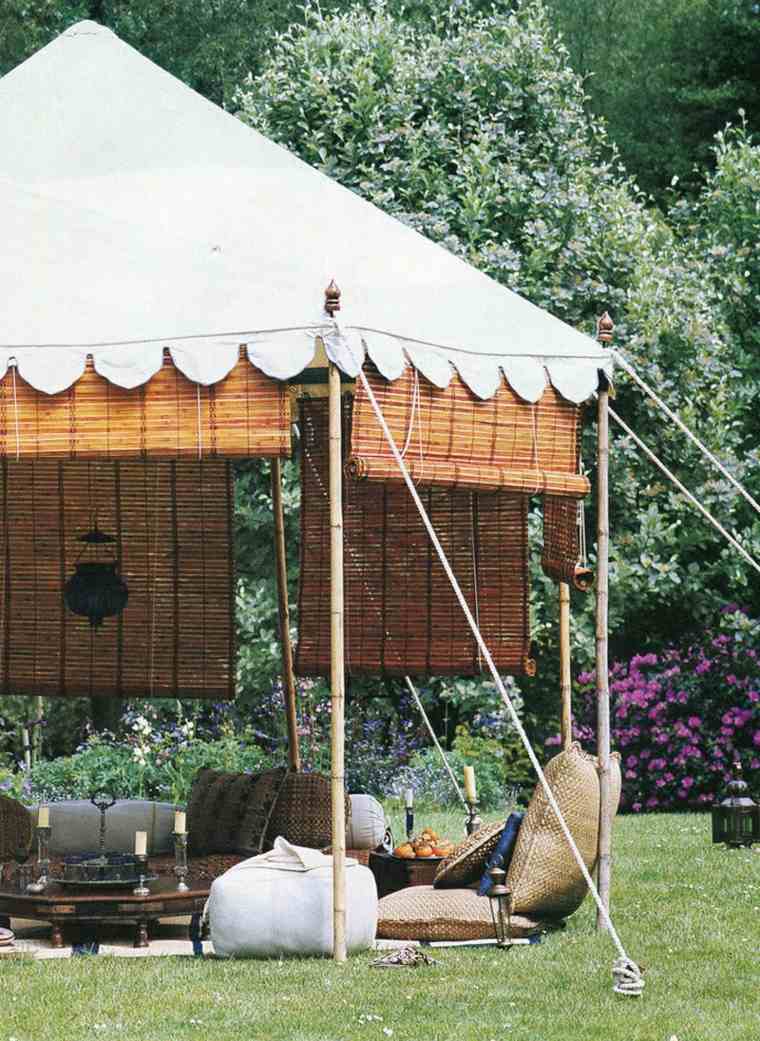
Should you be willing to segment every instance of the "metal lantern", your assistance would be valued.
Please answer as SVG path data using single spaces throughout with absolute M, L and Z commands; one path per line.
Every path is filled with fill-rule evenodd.
M 74 613 L 88 618 L 93 628 L 100 626 L 104 618 L 119 614 L 125 609 L 128 599 L 128 587 L 117 571 L 117 563 L 113 561 L 90 560 L 77 562 L 75 573 L 64 585 L 64 596 L 67 607 Z M 78 538 L 88 546 L 97 546 L 114 543 L 114 537 L 100 531 L 97 527 Z
M 741 776 L 741 764 L 737 762 L 735 766 L 736 777 L 728 784 L 726 797 L 712 809 L 712 839 L 714 843 L 724 843 L 730 848 L 749 847 L 754 842 L 760 841 L 760 808 L 748 794 L 748 786 Z
M 491 882 L 488 895 L 497 944 L 502 947 L 510 945 L 511 940 L 510 931 L 511 894 L 505 885 L 506 872 L 502 868 L 494 867 L 488 871 Z

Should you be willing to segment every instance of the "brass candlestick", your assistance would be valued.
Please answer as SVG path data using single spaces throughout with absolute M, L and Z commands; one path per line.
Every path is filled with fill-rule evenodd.
M 37 863 L 38 874 L 37 879 L 27 885 L 27 891 L 35 893 L 41 893 L 47 888 L 49 872 L 49 843 L 52 831 L 50 826 L 37 827 L 37 846 L 38 850 Z
M 468 836 L 478 831 L 482 826 L 482 820 L 477 812 L 477 808 L 478 804 L 477 800 L 472 800 L 466 799 L 468 811 L 465 821 L 465 831 Z
M 138 884 L 133 890 L 133 894 L 137 896 L 144 897 L 150 895 L 150 890 L 146 884 L 146 880 L 148 875 L 148 858 L 147 854 L 135 854 L 135 860 L 137 863 Z
M 187 832 L 182 833 L 175 833 L 175 873 L 178 879 L 177 888 L 178 892 L 186 892 L 190 889 L 185 880 L 188 872 L 187 853 Z

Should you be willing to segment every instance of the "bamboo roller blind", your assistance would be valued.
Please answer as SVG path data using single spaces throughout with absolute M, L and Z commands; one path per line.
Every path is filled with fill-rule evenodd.
M 234 581 L 232 555 L 232 488 L 230 464 L 222 461 L 136 462 L 1 462 L 0 531 L 5 566 L 0 571 L 0 691 L 6 694 L 65 696 L 200 697 L 219 700 L 234 697 Z M 105 619 L 99 629 L 92 630 L 87 619 L 72 613 L 63 602 L 63 585 L 81 560 L 117 559 L 130 593 L 123 614 Z M 95 513 L 99 529 L 116 537 L 116 543 L 102 548 L 98 557 L 76 537 L 93 527 Z
M 578 473 L 579 447 L 582 422 L 582 408 L 564 400 L 550 385 L 536 404 L 525 403 L 504 382 L 492 399 L 479 401 L 455 374 L 448 388 L 442 391 L 418 376 L 411 366 L 400 379 L 389 383 L 370 365 L 365 372 L 399 450 L 406 446 L 405 461 L 418 487 L 464 487 L 483 491 L 503 490 L 525 494 L 550 493 L 581 497 L 589 493 L 589 480 Z M 350 466 L 355 476 L 399 483 L 403 481 L 362 386 L 358 382 L 352 434 Z
M 406 488 L 388 483 L 355 480 L 344 476 L 345 641 L 347 670 L 353 674 L 475 675 L 482 672 L 476 644 Z M 498 668 L 511 673 L 524 673 L 529 651 L 527 497 L 505 492 L 480 493 L 462 489 L 426 489 L 420 494 Z M 327 453 L 328 413 L 324 399 L 301 403 L 301 562 L 299 600 L 299 634 L 295 668 L 300 675 L 330 675 L 330 544 Z M 344 450 L 350 441 L 351 399 L 343 401 Z
M 31 387 L 10 369 L 0 381 L 0 458 L 17 459 L 243 458 L 290 455 L 290 408 L 286 384 L 267 377 L 242 356 L 226 378 L 208 387 L 193 383 L 175 367 L 167 350 L 162 367 L 146 384 L 128 390 L 109 383 L 95 372 L 90 361 L 84 375 L 64 392 L 50 396 Z
M 542 556 L 542 567 L 545 573 L 556 581 L 573 583 L 580 553 L 578 519 L 578 500 L 565 497 L 546 495 L 544 499 L 544 540 Z

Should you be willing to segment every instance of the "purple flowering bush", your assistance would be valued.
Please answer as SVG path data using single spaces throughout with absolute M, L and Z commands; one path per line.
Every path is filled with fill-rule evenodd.
M 621 753 L 623 784 L 621 807 L 634 812 L 708 807 L 723 793 L 735 760 L 741 760 L 744 778 L 757 798 L 760 793 L 760 622 L 733 605 L 724 610 L 716 630 L 705 632 L 703 639 L 656 654 L 637 654 L 627 662 L 615 662 L 610 673 L 612 747 Z M 595 676 L 589 672 L 578 675 L 574 736 L 593 751 L 595 735 Z M 546 744 L 557 744 L 558 738 L 551 738 Z

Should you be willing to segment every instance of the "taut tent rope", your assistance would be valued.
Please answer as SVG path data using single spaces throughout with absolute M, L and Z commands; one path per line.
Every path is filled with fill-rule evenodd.
M 613 355 L 615 359 L 634 381 L 657 405 L 699 449 L 703 455 L 707 458 L 740 493 L 759 515 L 760 505 L 743 486 L 678 416 L 637 373 L 630 362 L 623 356 L 619 350 L 613 350 Z
M 454 592 L 486 662 L 502 699 L 510 715 L 561 829 L 597 906 L 602 919 L 619 954 L 613 966 L 614 990 L 618 993 L 637 996 L 642 993 L 644 984 L 639 967 L 629 958 L 572 836 L 516 711 L 471 612 L 405 464 L 401 456 L 363 369 L 359 367 L 359 377 L 381 428 Z
M 754 569 L 760 573 L 760 565 L 737 540 L 727 531 L 666 466 L 652 450 L 645 444 L 610 406 L 609 414 L 632 440 L 663 473 L 685 497 L 740 554 Z

